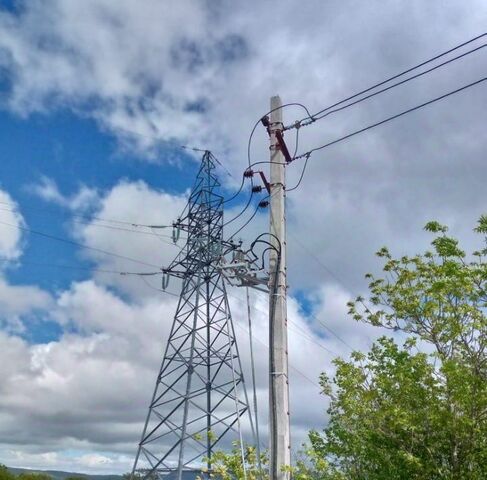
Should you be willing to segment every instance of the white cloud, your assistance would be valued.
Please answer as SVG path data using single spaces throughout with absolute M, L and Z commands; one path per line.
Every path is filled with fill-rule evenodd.
M 6 191 L 0 190 L 0 312 L 0 327 L 11 332 L 24 333 L 26 328 L 22 317 L 44 310 L 50 306 L 51 298 L 49 294 L 36 286 L 28 285 L 13 285 L 8 282 L 5 276 L 8 268 L 21 258 L 23 246 L 22 228 L 27 227 L 19 209 L 18 205 Z
M 66 196 L 61 193 L 55 181 L 47 177 L 41 177 L 41 178 L 38 184 L 30 186 L 30 191 L 35 195 L 48 202 L 54 203 L 71 210 L 88 210 L 98 199 L 98 194 L 96 190 L 89 188 L 85 186 L 81 186 L 77 192 L 70 196 Z
M 12 332 L 23 333 L 27 330 L 23 320 L 23 316 L 48 309 L 52 301 L 50 295 L 36 286 L 12 285 L 7 282 L 4 278 L 0 277 L 0 327 Z
M 18 205 L 6 191 L 0 189 L 0 256 L 2 257 L 0 265 L 0 269 L 6 266 L 5 260 L 10 261 L 14 261 L 20 257 L 22 250 L 22 231 L 18 228 L 25 225 L 24 220 L 18 208 Z
M 59 340 L 41 345 L 29 345 L 18 338 L 1 333 L 0 349 L 2 353 L 0 415 L 1 439 L 8 439 L 0 447 L 5 459 L 13 464 L 37 468 L 49 466 L 51 461 L 58 468 L 78 469 L 84 471 L 125 471 L 129 469 L 159 365 L 163 345 L 167 338 L 176 304 L 172 297 L 157 297 L 141 299 L 139 303 L 129 303 L 95 282 L 88 281 L 74 284 L 69 290 L 59 293 L 56 307 L 51 308 L 52 318 L 78 333 L 64 334 Z M 289 316 L 294 327 L 290 331 L 291 391 L 293 422 L 296 428 L 295 447 L 299 445 L 317 412 L 324 412 L 326 404 L 317 386 L 319 372 L 330 368 L 331 356 L 316 344 L 325 341 L 314 335 L 312 326 L 299 314 L 297 303 L 290 298 Z M 253 314 L 261 421 L 264 441 L 267 409 L 267 326 L 265 296 L 258 295 L 254 300 L 255 309 Z M 247 326 L 241 297 L 242 291 L 230 291 L 230 295 L 245 372 L 249 380 Z M 68 461 L 69 451 L 79 452 Z M 103 452 L 99 458 L 94 452 Z M 301 408 L 305 401 L 308 408 Z
M 184 243 L 184 234 L 176 246 L 172 240 L 172 223 L 183 210 L 186 204 L 186 196 L 173 195 L 152 189 L 145 182 L 130 182 L 122 181 L 101 197 L 94 207 L 94 217 L 111 220 L 107 222 L 96 220 L 87 224 L 74 224 L 74 232 L 77 239 L 87 246 L 109 252 L 115 255 L 108 255 L 92 250 L 87 250 L 83 253 L 96 262 L 99 269 L 127 272 L 153 272 L 170 263 Z M 123 291 L 135 295 L 154 295 L 154 289 L 160 288 L 160 276 L 143 278 L 96 273 L 96 277 L 99 281 L 116 286 Z M 131 226 L 130 222 L 145 225 L 164 225 L 169 227 L 163 229 Z M 170 290 L 174 287 L 172 283 Z
M 220 158 L 238 179 L 246 163 L 246 143 L 252 123 L 266 110 L 269 96 L 279 92 L 285 101 L 302 101 L 315 110 L 481 32 L 485 3 L 431 2 L 354 2 L 345 8 L 342 2 L 280 2 L 278 10 L 269 2 L 230 4 L 186 0 L 173 4 L 150 0 L 142 7 L 132 0 L 71 2 L 34 0 L 23 4 L 18 16 L 0 12 L 0 62 L 12 80 L 6 107 L 21 115 L 67 107 L 96 120 L 101 128 L 117 136 L 122 144 L 152 159 L 159 143 L 194 143 L 223 152 Z M 311 157 L 302 188 L 289 194 L 289 280 L 292 289 L 314 290 L 315 315 L 354 348 L 366 348 L 377 331 L 351 322 L 346 315 L 344 303 L 365 288 L 361 275 L 378 267 L 371 254 L 384 243 L 400 254 L 423 249 L 429 238 L 419 230 L 431 217 L 452 222 L 454 231 L 472 244 L 468 231 L 485 207 L 482 194 L 485 182 L 484 136 L 485 112 L 478 88 L 409 117 Z M 24 465 L 77 465 L 88 471 L 127 471 L 174 310 L 173 298 L 165 299 L 139 280 L 96 273 L 93 280 L 75 284 L 59 295 L 52 316 L 70 331 L 54 343 L 32 346 L 13 336 L 0 334 L 0 413 L 0 430 L 15 452 L 1 456 Z M 313 319 L 304 317 L 293 299 L 289 303 L 292 416 L 298 439 L 310 427 L 325 423 L 325 402 L 313 383 L 322 370 L 330 371 L 330 351 L 345 355 L 348 348 Z M 467 61 L 407 87 L 301 130 L 299 151 L 315 146 L 482 76 L 482 61 Z M 74 195 L 63 195 L 52 181 L 44 178 L 36 191 L 42 198 L 76 210 L 87 204 L 100 218 L 151 224 L 170 224 L 182 209 L 186 199 L 157 190 L 142 182 L 122 182 L 98 197 L 88 188 Z M 146 265 L 92 251 L 85 251 L 101 270 L 151 270 L 170 261 L 176 250 L 164 230 L 139 229 L 139 233 L 126 232 L 115 222 L 94 222 L 88 225 L 75 224 L 75 237 L 91 247 L 142 260 Z M 19 300 L 21 293 L 33 293 L 34 307 L 46 300 L 41 291 L 19 290 L 5 284 L 4 309 L 24 313 L 30 309 Z M 0 253 L 12 260 L 20 258 L 21 232 L 0 225 Z M 258 344 L 259 394 L 263 424 L 266 420 L 267 350 Z M 257 299 L 254 323 L 257 340 L 267 343 L 266 300 Z M 253 140 L 252 161 L 267 160 L 267 137 L 260 127 Z M 246 338 L 242 304 L 232 298 L 242 346 Z M 243 237 L 250 238 L 267 227 L 263 214 Z M 21 224 L 20 213 L 0 212 L 2 222 Z M 301 171 L 298 162 L 287 169 L 289 184 L 293 185 Z M 285 110 L 286 121 L 296 119 L 302 113 L 295 107 Z M 248 366 L 248 350 L 241 347 L 244 363 Z M 227 219 L 239 211 L 236 207 L 225 214 Z M 0 200 L 13 204 L 5 192 Z M 70 458 L 65 449 L 78 451 Z M 295 138 L 286 136 L 292 148 Z M 157 287 L 158 279 L 146 279 Z

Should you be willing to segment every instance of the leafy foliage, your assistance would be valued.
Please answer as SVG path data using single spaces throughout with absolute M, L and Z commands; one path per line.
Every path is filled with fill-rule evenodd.
M 15 480 L 15 475 L 14 475 L 9 471 L 5 465 L 0 464 L 0 480 Z
M 430 250 L 421 255 L 393 258 L 387 248 L 382 248 L 377 255 L 384 260 L 382 279 L 368 274 L 370 294 L 368 306 L 362 297 L 349 304 L 350 314 L 357 320 L 408 334 L 412 337 L 400 348 L 391 338 L 381 337 L 367 355 L 355 353 L 349 361 L 335 360 L 337 371 L 332 382 L 323 374 L 321 381 L 324 393 L 331 398 L 329 426 L 323 434 L 313 433 L 310 437 L 314 451 L 330 461 L 330 470 L 344 474 L 343 478 L 357 480 L 434 479 L 478 480 L 487 478 L 487 266 L 484 262 L 487 249 L 474 252 L 470 261 L 456 239 L 448 235 L 448 228 L 436 222 L 429 222 L 424 229 L 435 234 Z M 481 234 L 487 233 L 487 217 L 481 217 L 476 231 Z M 432 354 L 415 351 L 417 342 Z
M 214 452 L 211 459 L 212 467 L 212 471 L 209 476 L 211 479 L 228 480 L 244 479 L 251 480 L 257 480 L 261 478 L 261 475 L 265 470 L 267 463 L 267 456 L 265 453 L 261 454 L 260 463 L 257 454 L 256 447 L 249 445 L 244 445 L 241 449 L 240 442 L 234 442 L 230 452 L 218 451 Z M 259 468 L 262 467 L 262 472 Z
M 456 239 L 448 235 L 448 228 L 436 222 L 429 222 L 424 228 L 435 235 L 431 249 L 420 255 L 394 258 L 385 246 L 377 254 L 384 262 L 382 279 L 368 274 L 370 294 L 368 301 L 360 297 L 349 303 L 349 312 L 355 320 L 401 332 L 409 336 L 401 347 L 391 338 L 381 337 L 367 353 L 354 352 L 349 360 L 335 359 L 336 375 L 330 380 L 324 373 L 320 378 L 323 394 L 330 398 L 329 423 L 324 432 L 310 431 L 308 446 L 290 469 L 294 480 L 479 480 L 487 478 L 487 281 L 486 248 L 472 253 L 470 262 Z M 213 478 L 225 480 L 244 478 L 239 447 L 229 453 L 218 453 Z M 487 216 L 482 216 L 475 231 L 483 235 L 487 233 Z M 254 459 L 248 456 L 250 479 L 258 478 Z M 261 478 L 269 478 L 266 470 Z
M 52 480 L 51 476 L 47 474 L 38 472 L 23 472 L 17 475 L 9 471 L 5 465 L 0 464 L 0 480 Z
M 242 462 L 242 454 L 240 445 L 237 441 L 230 452 L 218 451 L 213 453 L 212 460 L 212 471 L 209 476 L 211 479 L 220 480 L 263 480 L 269 478 L 268 465 L 268 452 L 261 453 L 261 464 L 262 470 L 260 470 L 255 448 L 248 445 L 244 445 L 244 462 Z M 329 464 L 312 446 L 308 446 L 299 456 L 294 466 L 287 468 L 294 480 L 344 480 L 345 478 L 341 474 L 335 473 L 330 473 Z
M 19 480 L 52 480 L 51 476 L 47 474 L 38 472 L 24 472 L 17 475 L 16 479 Z

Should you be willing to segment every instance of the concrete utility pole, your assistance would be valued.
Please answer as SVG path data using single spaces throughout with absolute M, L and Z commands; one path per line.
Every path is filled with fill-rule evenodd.
M 288 366 L 287 313 L 286 255 L 285 180 L 285 159 L 282 149 L 283 142 L 279 142 L 279 137 L 282 141 L 282 103 L 279 96 L 273 96 L 271 100 L 271 110 L 269 130 L 270 138 L 270 212 L 270 241 L 275 248 L 270 250 L 269 318 L 270 338 L 269 344 L 270 356 L 270 386 L 269 390 L 270 412 L 270 480 L 289 480 L 289 473 L 283 471 L 283 468 L 290 465 L 290 426 L 289 403 Z

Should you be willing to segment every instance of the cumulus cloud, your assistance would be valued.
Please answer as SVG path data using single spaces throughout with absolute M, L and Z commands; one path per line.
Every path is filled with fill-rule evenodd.
M 26 327 L 22 321 L 22 316 L 47 309 L 51 302 L 51 295 L 35 286 L 11 285 L 5 279 L 0 277 L 0 326 L 3 326 L 10 330 L 20 332 L 24 332 Z
M 157 272 L 160 268 L 169 264 L 184 244 L 184 234 L 176 245 L 172 238 L 172 223 L 183 210 L 187 200 L 186 195 L 174 195 L 152 189 L 144 181 L 134 182 L 122 181 L 101 196 L 93 208 L 95 218 L 100 219 L 89 223 L 74 223 L 74 233 L 77 239 L 89 247 L 114 254 L 110 255 L 94 250 L 87 250 L 83 252 L 102 270 L 129 272 Z M 160 289 L 160 276 L 143 278 L 127 276 L 107 275 L 99 272 L 95 277 L 100 281 L 117 287 L 126 293 L 137 295 L 155 294 L 151 289 Z M 156 228 L 161 225 L 165 228 Z
M 18 204 L 14 201 L 8 192 L 0 190 L 0 312 L 0 327 L 13 332 L 21 333 L 25 331 L 24 316 L 28 316 L 45 309 L 49 306 L 51 299 L 49 294 L 36 286 L 28 285 L 12 285 L 5 277 L 8 267 L 15 266 L 22 254 L 23 246 L 22 228 L 26 226 L 24 219 L 19 210 Z
M 35 195 L 47 202 L 53 203 L 71 210 L 76 210 L 80 211 L 87 210 L 97 201 L 98 197 L 97 191 L 86 186 L 81 186 L 78 191 L 71 195 L 67 196 L 61 193 L 56 183 L 53 179 L 46 177 L 41 177 L 39 183 L 31 186 L 30 191 Z
M 279 92 L 285 101 L 301 101 L 314 111 L 482 32 L 486 6 L 479 0 L 464 5 L 454 1 L 366 2 L 311 1 L 299 6 L 295 2 L 231 4 L 187 0 L 174 4 L 146 1 L 143 8 L 130 0 L 70 2 L 37 0 L 22 3 L 16 13 L 0 12 L 0 63 L 10 87 L 3 106 L 23 116 L 65 107 L 96 120 L 103 130 L 117 137 L 122 145 L 151 160 L 160 146 L 187 142 L 214 149 L 237 180 L 245 167 L 248 133 L 253 123 L 266 111 L 269 96 Z M 350 349 L 320 323 L 327 325 L 353 348 L 367 348 L 377 331 L 351 322 L 345 314 L 345 301 L 364 290 L 363 273 L 379 268 L 371 253 L 386 243 L 398 254 L 423 250 L 429 240 L 420 227 L 433 217 L 447 223 L 469 245 L 475 242 L 469 231 L 484 208 L 485 167 L 483 126 L 487 120 L 480 87 L 321 152 L 310 158 L 302 186 L 288 195 L 289 282 L 292 291 L 312 292 L 312 316 L 306 316 L 292 298 L 289 307 L 292 410 L 297 442 L 308 428 L 325 422 L 325 404 L 314 383 L 320 370 L 332 371 L 329 360 L 335 353 L 345 355 Z M 15 448 L 2 456 L 16 463 L 74 465 L 90 471 L 126 470 L 137 438 L 174 307 L 172 296 L 166 301 L 139 280 L 97 273 L 91 281 L 75 284 L 59 294 L 51 316 L 71 333 L 47 345 L 29 345 L 14 336 L 2 334 L 2 395 L 1 432 Z M 300 130 L 299 153 L 483 76 L 480 52 L 444 70 Z M 76 210 L 88 201 L 96 217 L 147 224 L 169 224 L 183 208 L 185 197 L 154 190 L 142 182 L 122 182 L 107 192 L 63 196 L 55 184 L 44 178 L 36 191 L 42 198 Z M 101 270 L 149 270 L 168 263 L 177 251 L 164 231 L 95 220 L 89 225 L 75 224 L 74 235 L 87 245 L 120 255 L 114 258 L 96 251 L 85 252 Z M 264 425 L 266 421 L 266 300 L 258 297 L 254 300 L 259 372 L 258 389 Z M 2 226 L 0 249 L 12 261 L 20 257 L 21 234 Z M 267 160 L 267 139 L 264 129 L 258 129 L 252 144 L 251 161 Z M 245 340 L 245 321 L 239 292 L 231 293 L 242 345 Z M 260 214 L 243 235 L 246 239 L 266 228 L 267 219 Z M 287 168 L 289 186 L 296 183 L 303 165 L 296 162 Z M 284 110 L 286 122 L 303 115 L 297 106 Z M 254 212 L 252 208 L 225 231 L 232 233 Z M 237 205 L 225 213 L 228 219 L 240 212 Z M 292 150 L 296 140 L 290 132 L 285 135 Z M 69 458 L 63 448 L 81 452 Z M 4 221 L 8 223 L 22 222 L 19 215 Z M 248 365 L 248 351 L 243 347 L 244 364 Z M 18 308 L 9 293 L 10 309 Z M 141 265 L 120 256 L 143 260 Z
M 2 263 L 0 263 L 0 268 L 4 268 L 6 262 L 17 260 L 20 256 L 22 252 L 22 231 L 17 227 L 23 227 L 25 223 L 16 203 L 6 191 L 0 189 L 0 254 L 2 258 Z
M 164 342 L 167 338 L 175 307 L 175 299 L 165 296 L 144 299 L 137 304 L 129 303 L 95 282 L 87 281 L 75 284 L 59 295 L 52 311 L 52 317 L 75 333 L 65 333 L 59 340 L 39 345 L 29 345 L 16 337 L 1 333 L 0 346 L 6 357 L 0 370 L 2 394 L 0 404 L 3 413 L 0 417 L 3 444 L 0 449 L 13 464 L 23 461 L 32 467 L 67 464 L 66 452 L 74 450 L 80 453 L 71 456 L 71 468 L 78 467 L 86 471 L 125 471 L 129 469 L 161 358 Z M 330 356 L 320 348 L 310 326 L 299 312 L 297 303 L 291 300 L 289 314 L 294 327 L 290 334 L 290 346 L 293 416 L 296 427 L 295 441 L 299 444 L 314 415 L 313 411 L 323 411 L 325 405 L 320 395 L 316 380 L 319 373 L 330 366 Z M 261 409 L 261 424 L 266 426 L 267 336 L 265 297 L 255 297 L 253 317 L 258 370 L 257 388 Z M 246 320 L 240 291 L 230 293 L 242 358 L 248 379 L 248 344 Z M 102 452 L 109 460 L 101 462 L 98 456 L 92 461 L 86 460 L 94 452 Z M 317 360 L 310 366 L 310 355 Z M 310 408 L 301 408 L 304 400 Z
M 71 108 L 97 120 L 103 129 L 117 136 L 121 145 L 135 148 L 150 159 L 161 142 L 193 143 L 214 149 L 237 179 L 242 175 L 250 126 L 267 110 L 269 96 L 280 92 L 284 101 L 300 101 L 315 111 L 482 32 L 481 19 L 486 4 L 478 0 L 466 6 L 453 1 L 415 2 L 353 2 L 353 22 L 340 2 L 311 1 L 298 8 L 293 2 L 280 2 L 278 13 L 268 2 L 229 6 L 194 0 L 179 2 L 177 6 L 151 1 L 142 9 L 133 2 L 87 1 L 81 7 L 69 2 L 36 0 L 22 6 L 15 15 L 4 11 L 0 16 L 0 39 L 1 61 L 12 83 L 5 107 L 24 115 L 39 111 L 48 113 L 54 108 Z M 425 222 L 433 218 L 449 223 L 464 237 L 484 208 L 480 194 L 485 174 L 482 133 L 486 113 L 478 99 L 483 91 L 481 86 L 409 116 L 312 156 L 301 188 L 289 194 L 290 270 L 296 284 L 309 288 L 326 274 L 314 265 L 311 275 L 300 266 L 313 263 L 292 236 L 306 236 L 306 244 L 333 272 L 339 272 L 347 289 L 363 290 L 362 273 L 376 268 L 372 254 L 383 242 L 402 252 L 428 240 L 419 233 Z M 320 144 L 482 77 L 482 50 L 440 71 L 300 130 L 299 152 Z M 252 142 L 252 161 L 267 159 L 266 131 L 259 127 Z M 297 162 L 288 168 L 288 184 L 294 185 L 303 166 Z M 284 110 L 287 123 L 305 114 L 298 106 Z M 268 28 L 269 19 L 280 19 L 277 32 Z M 292 150 L 295 140 L 291 131 L 286 137 Z

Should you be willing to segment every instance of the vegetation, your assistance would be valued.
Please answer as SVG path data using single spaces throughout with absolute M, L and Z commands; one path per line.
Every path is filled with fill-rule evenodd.
M 44 473 L 30 472 L 24 472 L 17 475 L 9 471 L 5 465 L 0 465 L 0 480 L 52 480 L 52 477 L 49 475 Z
M 434 234 L 432 248 L 421 255 L 394 258 L 386 247 L 377 252 L 383 263 L 384 276 L 378 279 L 368 274 L 370 295 L 369 299 L 359 298 L 349 304 L 349 313 L 357 321 L 388 329 L 394 333 L 392 337 L 383 336 L 376 341 L 367 353 L 354 352 L 348 360 L 335 359 L 336 373 L 332 380 L 323 373 L 320 379 L 323 394 L 330 399 L 328 427 L 322 432 L 311 431 L 308 444 L 291 469 L 294 480 L 482 480 L 487 478 L 487 266 L 487 247 L 472 253 L 469 258 L 445 227 L 436 222 L 429 222 L 425 228 Z M 240 479 L 255 480 L 266 477 L 267 457 L 265 453 L 261 457 L 262 473 L 254 447 L 245 446 L 243 463 L 240 445 L 235 443 L 232 452 L 216 452 L 212 459 L 213 465 L 212 478 L 223 480 Z M 46 474 L 27 473 L 16 477 L 0 465 L 0 480 L 50 480 Z M 481 217 L 476 231 L 484 237 L 487 232 L 487 217 Z
M 0 480 L 55 480 L 53 476 L 49 475 L 48 473 L 31 471 L 24 471 L 20 473 L 14 473 L 9 470 L 5 465 L 0 464 Z M 74 475 L 69 476 L 65 476 L 64 480 L 87 480 L 88 476 Z
M 370 299 L 359 298 L 349 304 L 350 314 L 355 320 L 395 331 L 393 338 L 381 337 L 366 354 L 354 352 L 349 360 L 335 359 L 336 373 L 333 379 L 321 375 L 322 392 L 330 399 L 328 427 L 322 432 L 312 431 L 309 436 L 309 445 L 293 470 L 293 479 L 354 480 L 479 480 L 487 478 L 487 267 L 485 260 L 487 248 L 472 253 L 469 259 L 455 238 L 449 237 L 447 228 L 432 221 L 424 227 L 435 235 L 431 249 L 421 255 L 394 258 L 385 247 L 377 253 L 384 263 L 382 279 L 367 275 L 370 281 Z M 243 478 L 238 451 L 218 457 L 219 466 L 214 478 Z M 482 235 L 487 234 L 487 217 L 482 217 L 475 231 Z M 399 345 L 396 337 L 403 337 Z
M 16 477 L 9 471 L 5 465 L 0 464 L 0 480 L 15 480 Z

